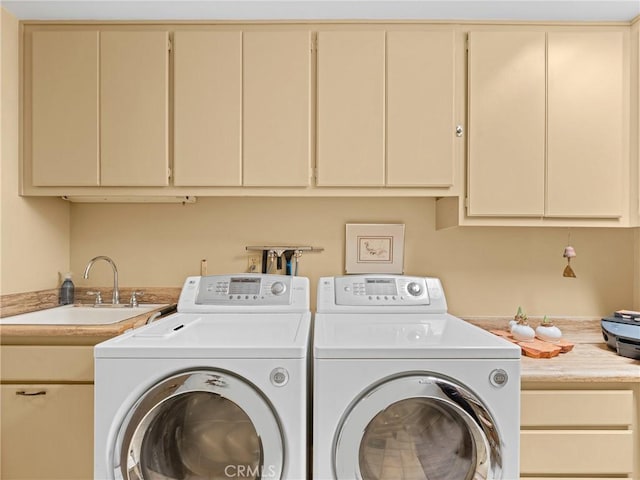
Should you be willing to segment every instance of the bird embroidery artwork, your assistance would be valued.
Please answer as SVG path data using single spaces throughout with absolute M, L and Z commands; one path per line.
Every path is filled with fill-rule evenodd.
M 378 246 L 372 245 L 369 241 L 365 241 L 364 244 L 365 249 L 369 255 L 379 257 L 386 257 L 388 254 L 388 250 L 382 246 L 376 247 Z

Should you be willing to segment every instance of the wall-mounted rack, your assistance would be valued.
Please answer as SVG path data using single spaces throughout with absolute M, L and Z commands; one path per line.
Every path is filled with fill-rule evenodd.
M 282 269 L 282 258 L 284 257 L 286 263 L 284 272 L 288 275 L 297 275 L 298 267 L 300 259 L 304 252 L 321 252 L 325 249 L 321 247 L 306 246 L 282 245 L 265 245 L 261 246 L 245 246 L 247 251 L 262 251 L 262 273 L 271 273 L 275 267 L 277 271 Z

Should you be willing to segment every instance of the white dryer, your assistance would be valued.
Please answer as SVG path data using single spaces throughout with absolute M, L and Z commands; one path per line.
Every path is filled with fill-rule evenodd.
M 520 348 L 447 313 L 446 300 L 440 281 L 434 278 L 380 275 L 320 278 L 314 326 L 313 480 L 463 480 L 498 479 L 511 480 L 519 478 Z
M 242 274 L 187 277 L 180 296 L 177 313 L 95 346 L 95 479 L 162 480 L 272 479 L 301 480 L 307 478 L 307 355 L 310 338 L 309 283 L 307 278 L 275 275 Z

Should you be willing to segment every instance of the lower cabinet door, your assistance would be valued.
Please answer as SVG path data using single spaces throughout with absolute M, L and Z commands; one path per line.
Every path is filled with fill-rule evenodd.
M 43 384 L 18 385 L 1 385 L 0 440 L 2 460 L 0 470 L 0 477 L 4 479 L 55 480 L 89 479 L 93 477 L 93 394 L 94 388 L 92 384 Z

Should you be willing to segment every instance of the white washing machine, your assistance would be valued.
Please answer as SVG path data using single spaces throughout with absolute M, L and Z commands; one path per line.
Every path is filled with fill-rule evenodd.
M 443 480 L 518 479 L 519 470 L 520 348 L 447 313 L 446 300 L 440 281 L 434 278 L 382 275 L 353 276 L 320 278 L 314 326 L 313 480 Z
M 275 275 L 242 274 L 187 277 L 180 296 L 177 313 L 95 346 L 95 479 L 176 480 L 267 479 L 300 480 L 307 478 L 307 396 L 308 352 L 310 337 L 309 284 L 307 278 Z

